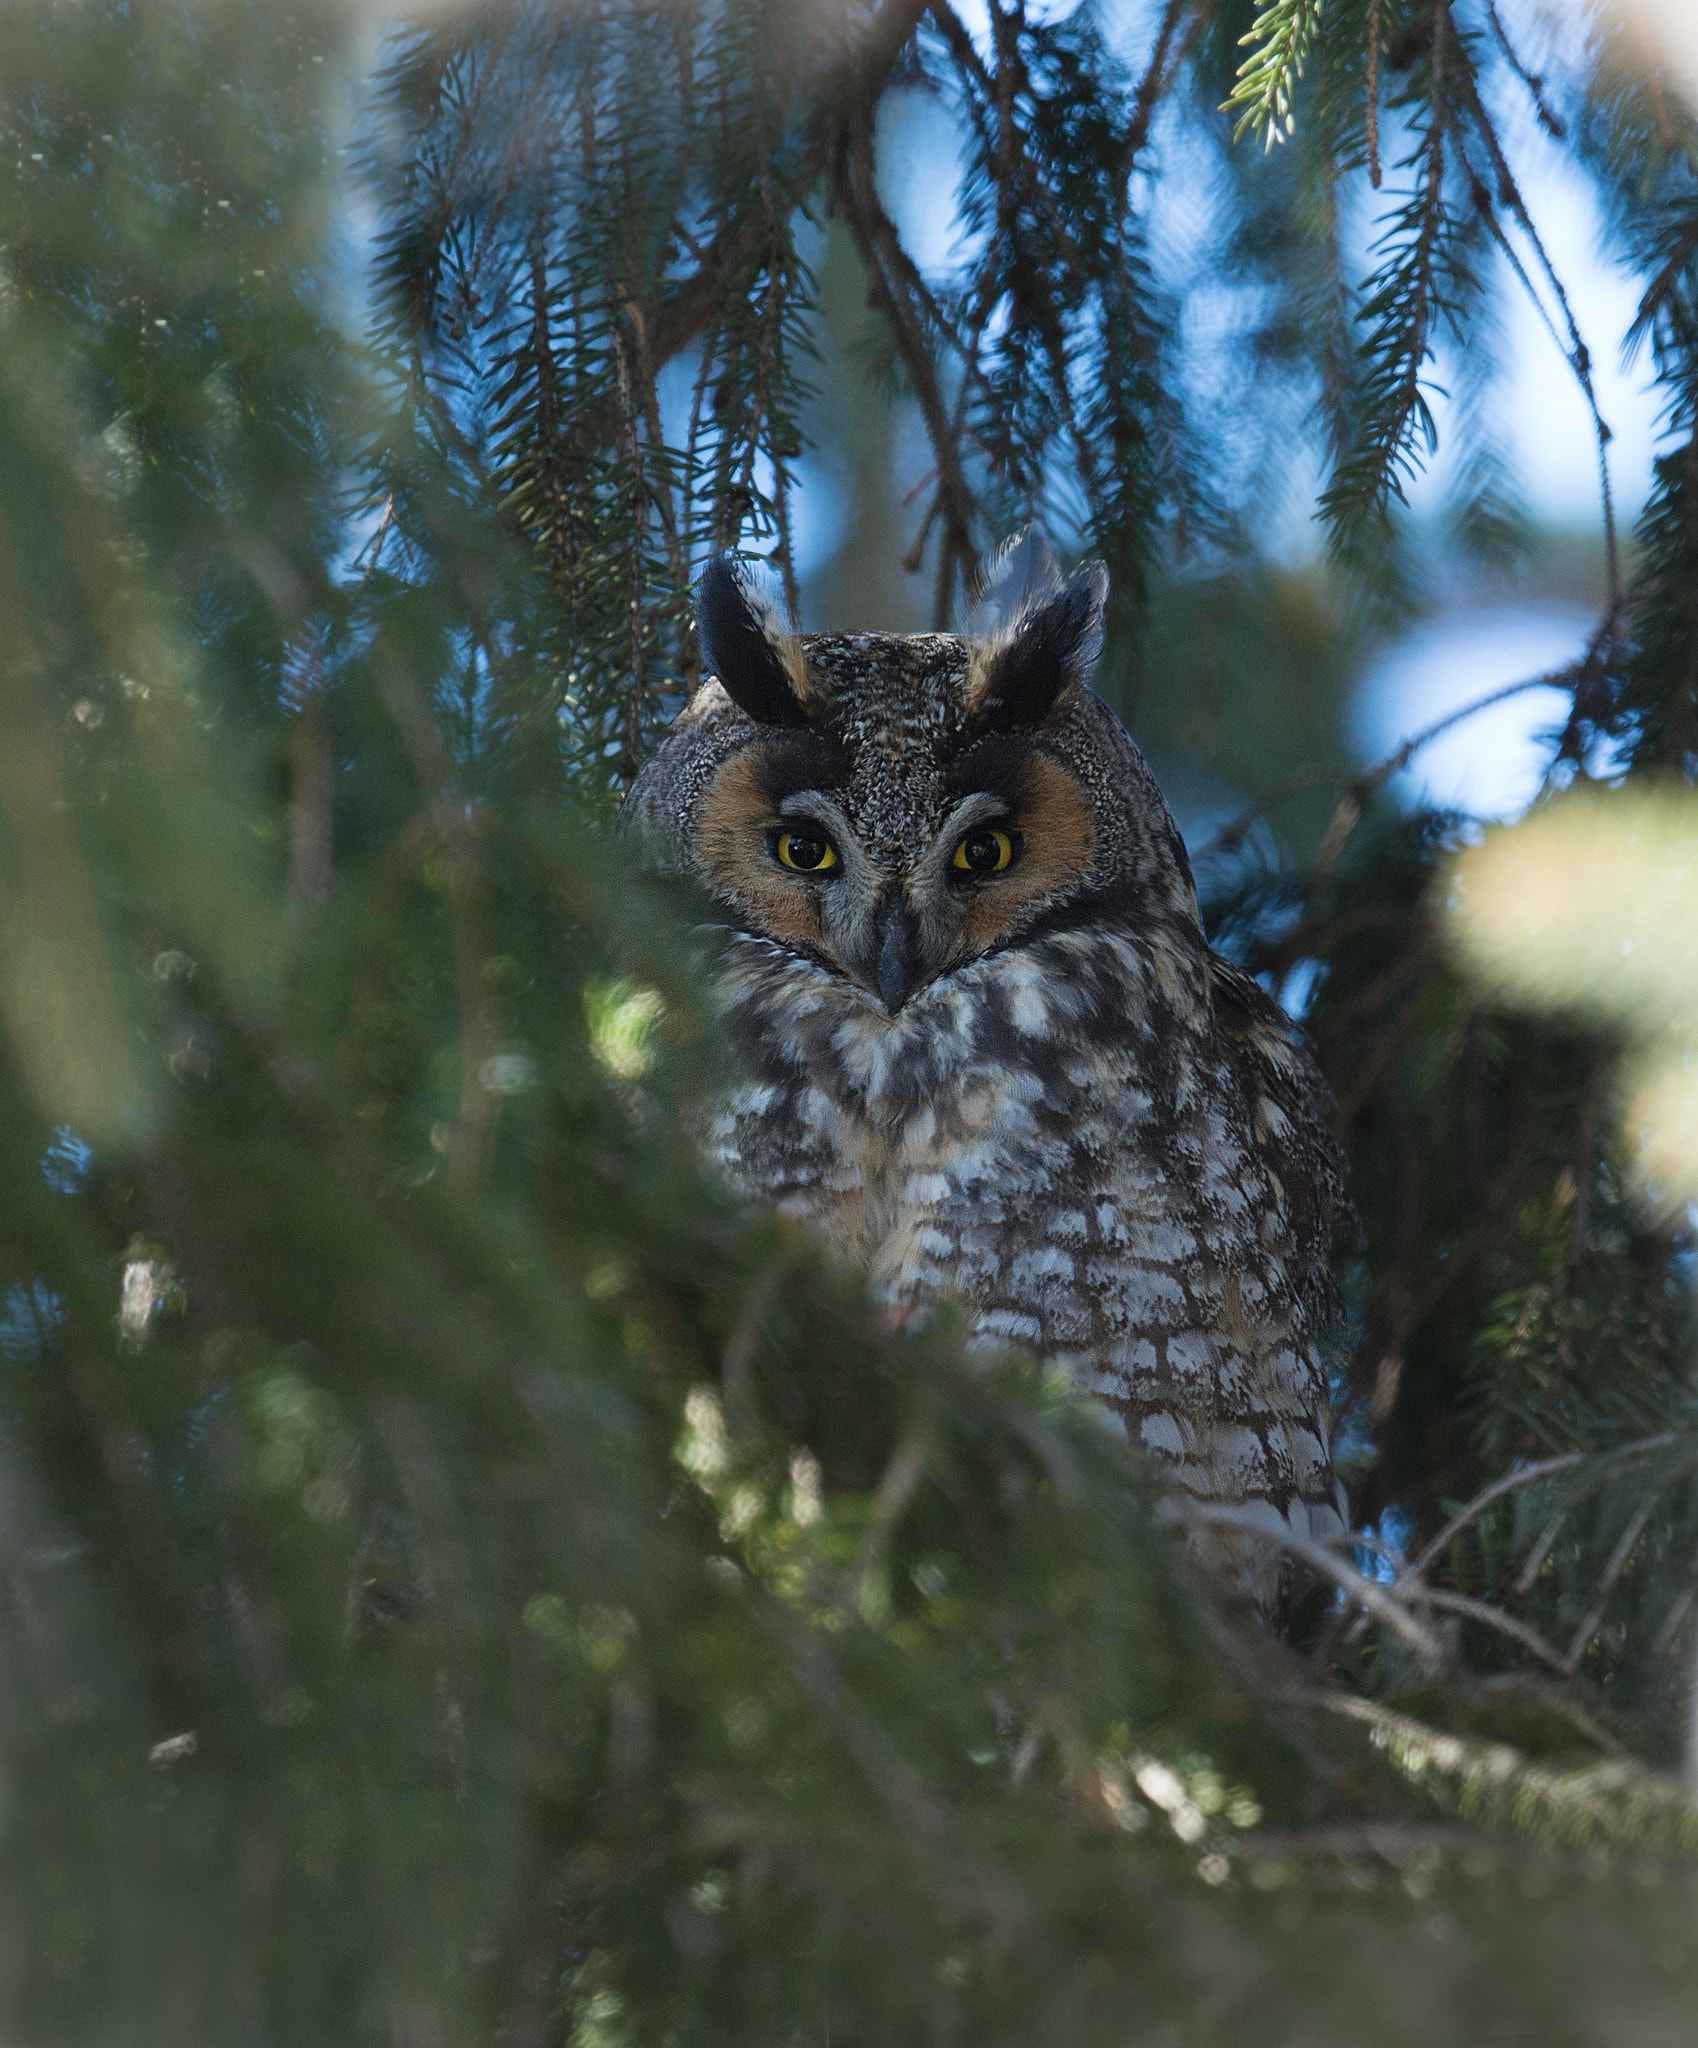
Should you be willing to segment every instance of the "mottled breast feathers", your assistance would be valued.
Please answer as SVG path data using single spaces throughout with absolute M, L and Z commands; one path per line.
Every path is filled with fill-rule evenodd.
M 1259 985 L 1209 951 L 1180 835 L 1140 753 L 1090 686 L 1107 584 L 1099 568 L 1062 583 L 1040 542 L 1014 549 L 965 635 L 795 634 L 751 566 L 720 561 L 704 575 L 699 614 L 706 680 L 634 785 L 625 813 L 662 862 L 699 875 L 727 912 L 722 995 L 745 1078 L 715 1116 L 710 1145 L 735 1185 L 812 1222 L 893 1300 L 961 1299 L 985 1340 L 1022 1346 L 1065 1364 L 1184 1491 L 1311 1534 L 1338 1531 L 1344 1506 L 1330 1457 L 1323 1338 L 1338 1307 L 1329 1251 L 1348 1204 L 1323 1083 L 1291 1022 Z

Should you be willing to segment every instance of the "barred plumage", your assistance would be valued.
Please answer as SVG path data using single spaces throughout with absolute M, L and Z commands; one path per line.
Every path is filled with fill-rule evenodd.
M 667 860 L 700 874 L 730 914 L 721 991 L 747 1076 L 712 1126 L 713 1151 L 736 1185 L 811 1221 L 894 1301 L 963 1300 L 981 1336 L 1062 1362 L 1187 1494 L 1246 1506 L 1305 1535 L 1339 1531 L 1344 1507 L 1329 1448 L 1324 1332 L 1339 1307 L 1328 1253 L 1348 1206 L 1322 1080 L 1286 1016 L 1257 984 L 1208 949 L 1184 848 L 1166 805 L 1132 740 L 1088 686 L 1105 590 L 1099 570 L 1061 586 L 1041 544 L 1028 542 L 980 608 L 990 636 L 791 635 L 740 565 L 716 564 L 703 581 L 703 655 L 715 669 L 634 787 L 627 813 Z

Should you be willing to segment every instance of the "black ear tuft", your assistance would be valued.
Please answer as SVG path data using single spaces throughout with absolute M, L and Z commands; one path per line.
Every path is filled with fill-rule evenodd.
M 1018 617 L 1007 633 L 987 649 L 974 703 L 975 721 L 982 731 L 1017 731 L 1038 726 L 1071 683 L 1088 681 L 1101 648 L 1108 575 L 1101 564 L 1093 564 L 1076 574 L 1064 587 Z
M 709 562 L 702 575 L 697 592 L 697 633 L 705 673 L 715 675 L 736 704 L 759 724 L 794 727 L 806 724 L 808 716 L 798 688 L 804 677 L 799 648 L 786 626 L 779 594 L 765 584 L 754 564 L 723 555 Z

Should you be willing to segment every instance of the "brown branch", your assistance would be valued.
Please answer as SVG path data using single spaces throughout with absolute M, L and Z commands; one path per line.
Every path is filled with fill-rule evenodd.
M 930 0 L 928 10 L 935 24 L 948 42 L 957 62 L 970 74 L 988 100 L 995 97 L 994 83 L 967 30 L 946 0 Z
M 803 191 L 828 170 L 840 146 L 842 102 L 851 94 L 862 109 L 871 107 L 927 9 L 928 0 L 888 0 L 823 81 L 808 139 L 797 160 L 786 168 L 787 181 L 794 190 Z M 651 363 L 657 370 L 689 346 L 710 326 L 723 300 L 727 282 L 744 271 L 767 237 L 766 222 L 756 216 L 725 221 L 704 249 L 692 275 L 661 295 L 650 313 L 648 337 Z
M 1495 0 L 1487 0 L 1487 15 L 1495 37 L 1511 68 L 1526 88 L 1531 98 L 1539 121 L 1554 140 L 1566 140 L 1566 126 L 1550 107 L 1544 96 L 1542 76 L 1529 72 L 1514 48 L 1501 20 Z
M 838 209 L 851 227 L 868 273 L 871 300 L 885 315 L 916 392 L 937 467 L 942 525 L 937 624 L 945 627 L 953 575 L 957 566 L 974 575 L 979 558 L 971 536 L 978 503 L 962 467 L 960 452 L 921 316 L 912 296 L 912 281 L 918 277 L 876 190 L 871 108 L 865 104 L 858 108 L 840 155 L 834 190 Z
M 1562 1676 L 1573 1676 L 1574 1665 L 1558 1652 L 1531 1626 L 1483 1601 L 1442 1589 L 1423 1588 L 1419 1595 L 1420 1604 L 1471 1619 L 1500 1633 L 1521 1645 Z
M 1527 237 L 1541 271 L 1554 294 L 1568 332 L 1569 346 L 1562 349 L 1589 408 L 1598 454 L 1601 500 L 1604 521 L 1610 609 L 1614 611 L 1620 600 L 1619 550 L 1612 491 L 1608 471 L 1607 448 L 1613 434 L 1601 415 L 1591 375 L 1590 356 L 1582 338 L 1566 290 L 1539 235 L 1480 94 L 1478 80 L 1465 44 L 1459 46 L 1461 91 L 1476 131 L 1487 150 L 1502 199 Z M 1476 178 L 1473 182 L 1476 207 L 1549 327 L 1549 317 L 1520 264 L 1505 241 L 1490 202 Z M 1520 73 L 1520 66 L 1491 8 L 1495 25 L 1513 67 Z
M 1208 16 L 1209 8 L 1200 9 L 1190 35 L 1170 68 L 1167 55 L 1187 0 L 1168 0 L 1145 74 L 1138 87 L 1122 155 L 1122 182 L 1123 190 L 1134 172 L 1136 159 L 1145 144 L 1156 108 Z

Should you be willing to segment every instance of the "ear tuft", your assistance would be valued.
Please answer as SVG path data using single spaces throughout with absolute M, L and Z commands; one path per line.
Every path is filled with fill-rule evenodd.
M 756 722 L 767 725 L 797 727 L 807 723 L 810 706 L 807 670 L 800 644 L 790 624 L 778 586 L 759 564 L 727 555 L 708 562 L 697 591 L 697 632 L 704 672 L 715 675 L 736 704 Z
M 1023 605 L 981 651 L 971 697 L 975 721 L 983 731 L 1019 731 L 1037 726 L 1071 685 L 1089 681 L 1101 649 L 1108 578 L 1101 563 L 1089 565 L 1057 590 L 1053 559 L 1049 560 L 1050 584 L 1036 602 Z
M 1052 552 L 1042 534 L 1034 526 L 1007 542 L 991 561 L 963 628 L 964 637 L 991 642 L 1006 638 L 1021 617 L 1051 597 L 1061 586 L 1060 572 Z

